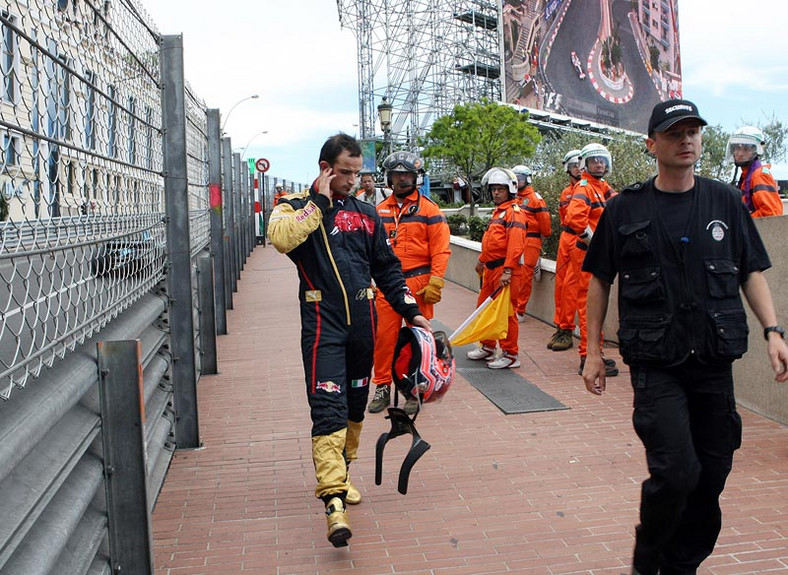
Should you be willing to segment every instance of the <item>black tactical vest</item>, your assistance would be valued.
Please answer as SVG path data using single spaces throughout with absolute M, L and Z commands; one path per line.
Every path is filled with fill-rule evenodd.
M 747 225 L 741 199 L 729 187 L 708 179 L 697 177 L 690 214 L 658 211 L 652 180 L 626 188 L 606 209 L 616 238 L 614 245 L 616 267 L 619 279 L 619 340 L 622 357 L 628 365 L 663 366 L 677 365 L 693 355 L 703 363 L 732 361 L 746 353 L 748 330 L 745 313 L 739 293 L 739 286 L 746 278 L 742 272 L 742 265 L 746 271 Z M 686 232 L 678 238 L 670 238 L 663 218 L 678 217 L 687 222 Z

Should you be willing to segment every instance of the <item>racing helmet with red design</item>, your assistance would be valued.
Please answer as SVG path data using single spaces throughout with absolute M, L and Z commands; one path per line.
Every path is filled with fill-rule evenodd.
M 455 374 L 455 362 L 447 336 L 443 331 L 431 332 L 419 327 L 402 327 L 395 348 L 392 369 L 392 377 L 396 387 L 407 399 L 414 397 L 424 402 L 435 401 L 444 395 L 451 385 Z

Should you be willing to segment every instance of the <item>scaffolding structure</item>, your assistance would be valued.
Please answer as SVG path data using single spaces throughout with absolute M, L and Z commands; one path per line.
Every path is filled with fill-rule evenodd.
M 424 135 L 436 118 L 450 112 L 456 104 L 487 98 L 496 101 L 501 101 L 501 44 L 499 36 L 500 0 L 337 0 L 340 24 L 354 33 L 357 41 L 358 69 L 359 126 L 361 139 L 376 139 L 377 106 L 385 99 L 393 108 L 391 125 L 384 135 L 390 145 L 415 150 L 420 137 Z

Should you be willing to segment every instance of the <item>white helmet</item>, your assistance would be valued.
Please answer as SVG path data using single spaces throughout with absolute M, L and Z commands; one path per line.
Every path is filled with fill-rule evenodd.
M 523 164 L 515 166 L 510 170 L 516 175 L 519 184 L 531 185 L 532 181 L 532 177 L 533 173 L 531 169 Z
M 608 175 L 612 172 L 612 158 L 610 153 L 606 147 L 597 143 L 589 143 L 580 151 L 580 168 L 587 171 L 595 177 L 601 177 Z M 606 164 L 606 168 L 604 172 L 600 174 L 596 174 L 587 170 L 587 160 L 590 158 L 599 158 Z
M 568 173 L 570 169 L 570 164 L 579 164 L 580 160 L 581 150 L 574 149 L 566 153 L 562 161 L 563 168 Z
M 736 164 L 740 166 L 746 165 L 756 158 L 764 154 L 765 137 L 763 132 L 758 128 L 751 126 L 744 126 L 739 128 L 729 137 L 726 149 L 726 160 L 730 161 L 734 161 L 733 150 L 738 145 L 748 145 L 752 146 L 753 155 L 747 160 Z
M 517 194 L 517 177 L 514 172 L 508 169 L 499 167 L 493 167 L 485 173 L 482 178 L 481 185 L 486 188 L 492 185 L 506 185 L 509 189 L 509 194 L 512 198 Z

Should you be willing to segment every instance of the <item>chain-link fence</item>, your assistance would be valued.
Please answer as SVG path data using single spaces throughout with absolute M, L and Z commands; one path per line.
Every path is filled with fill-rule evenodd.
M 232 279 L 237 279 L 255 240 L 254 202 L 265 204 L 265 197 L 250 182 L 228 138 L 220 142 L 219 110 L 209 110 L 183 80 L 181 38 L 160 35 L 135 0 L 7 0 L 0 9 L 0 284 L 0 399 L 0 510 L 0 574 L 152 572 L 149 515 L 175 447 L 199 446 L 195 389 L 201 373 L 215 373 L 216 337 L 226 306 L 225 292 L 232 293 L 226 261 L 233 260 Z
M 5 204 L 0 243 L 0 395 L 7 400 L 14 386 L 24 386 L 28 379 L 86 340 L 163 279 L 165 248 L 158 37 L 138 7 L 128 2 L 50 1 L 6 3 L 0 15 L 2 50 L 2 91 L 0 95 L 0 129 L 3 135 L 0 156 L 0 188 Z

